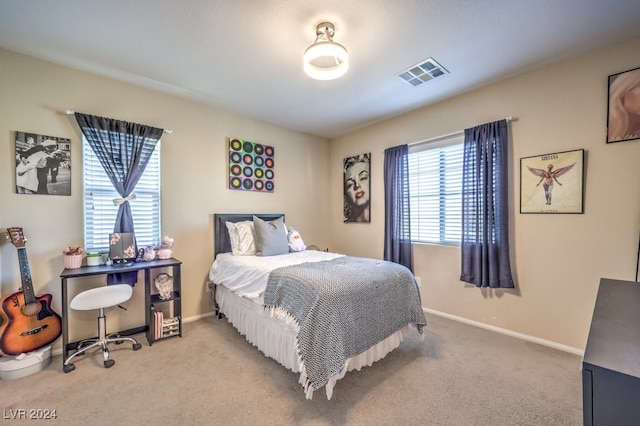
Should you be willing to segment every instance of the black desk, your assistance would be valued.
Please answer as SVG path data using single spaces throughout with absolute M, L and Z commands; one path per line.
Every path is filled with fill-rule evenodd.
M 77 278 L 100 275 L 138 271 L 144 270 L 145 298 L 145 325 L 119 332 L 125 336 L 145 332 L 150 346 L 155 341 L 154 334 L 153 320 L 151 309 L 154 303 L 168 302 L 174 304 L 174 311 L 179 320 L 179 336 L 182 337 L 181 299 L 181 261 L 171 257 L 172 259 L 137 262 L 129 264 L 108 266 L 88 266 L 72 269 L 64 269 L 61 274 L 62 314 L 63 364 L 69 354 L 69 349 L 75 349 L 78 342 L 68 342 L 68 307 L 67 280 L 71 278 Z M 172 267 L 174 289 L 172 298 L 168 300 L 161 300 L 155 291 L 151 277 L 151 271 L 155 269 Z

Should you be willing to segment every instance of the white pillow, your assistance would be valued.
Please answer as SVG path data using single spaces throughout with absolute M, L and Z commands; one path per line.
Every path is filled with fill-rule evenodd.
M 253 221 L 245 221 L 241 222 L 225 222 L 229 233 L 232 250 L 232 254 L 235 256 L 245 256 L 256 255 L 255 236 L 255 230 Z

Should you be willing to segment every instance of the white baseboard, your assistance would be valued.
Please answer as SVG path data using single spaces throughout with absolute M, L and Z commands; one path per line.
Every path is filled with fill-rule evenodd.
M 570 353 L 581 356 L 583 356 L 584 352 L 583 350 L 532 336 L 516 332 L 502 328 L 471 320 L 461 317 L 430 309 L 423 307 L 423 312 L 443 317 L 470 325 L 485 329 L 491 331 L 539 344 Z
M 576 348 L 539 338 L 479 322 L 446 313 L 423 307 L 423 312 L 439 316 L 495 332 L 546 346 L 577 355 L 583 356 L 584 351 Z M 183 319 L 183 323 L 187 323 L 199 320 L 207 317 L 214 316 L 215 312 L 211 312 L 189 317 Z M 62 355 L 62 348 L 52 350 L 52 355 Z
M 215 312 L 211 312 L 203 314 L 193 316 L 183 319 L 183 323 L 187 323 L 199 320 L 207 317 L 214 316 L 215 314 Z
M 211 313 L 207 313 L 186 318 L 183 319 L 183 324 L 199 320 L 204 318 L 206 317 L 213 316 L 216 314 L 213 312 L 209 312 Z M 52 350 L 52 354 L 53 356 L 62 354 L 62 347 L 55 349 Z

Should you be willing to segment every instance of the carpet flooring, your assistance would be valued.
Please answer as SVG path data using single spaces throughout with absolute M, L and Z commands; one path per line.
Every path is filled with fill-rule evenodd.
M 23 411 L 28 416 L 31 410 L 55 410 L 57 424 L 72 425 L 88 424 L 97 425 L 129 424 L 136 425 L 225 425 L 250 424 L 273 425 L 582 425 L 581 357 L 429 314 L 423 342 L 413 329 L 400 347 L 372 366 L 348 373 L 336 385 L 332 399 L 327 400 L 323 390 L 315 393 L 313 400 L 306 400 L 296 375 L 265 356 L 249 343 L 224 319 L 209 317 L 184 324 L 183 336 L 159 341 L 150 347 L 143 335 L 136 336 L 143 348 L 135 353 L 129 344 L 110 346 L 115 367 L 103 369 L 101 352 L 93 352 L 77 359 L 75 372 L 63 374 L 61 356 L 54 356 L 50 365 L 38 373 L 15 380 L 0 380 L 0 423 L 10 425 L 43 424 L 47 421 L 10 418 Z

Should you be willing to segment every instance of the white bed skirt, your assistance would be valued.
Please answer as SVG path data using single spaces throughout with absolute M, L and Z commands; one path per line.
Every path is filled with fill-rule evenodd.
M 297 323 L 273 317 L 263 307 L 246 298 L 239 297 L 222 285 L 216 285 L 215 297 L 221 311 L 232 325 L 251 343 L 267 356 L 275 360 L 288 369 L 296 373 L 301 373 L 301 383 L 303 383 L 305 372 L 296 348 Z M 341 373 L 331 377 L 326 387 L 327 398 L 331 399 L 334 386 L 348 371 L 359 370 L 365 366 L 370 366 L 375 362 L 383 358 L 389 353 L 399 346 L 409 329 L 410 324 L 401 329 L 364 352 L 347 360 Z M 307 398 L 311 399 L 314 390 L 310 390 L 307 394 Z

